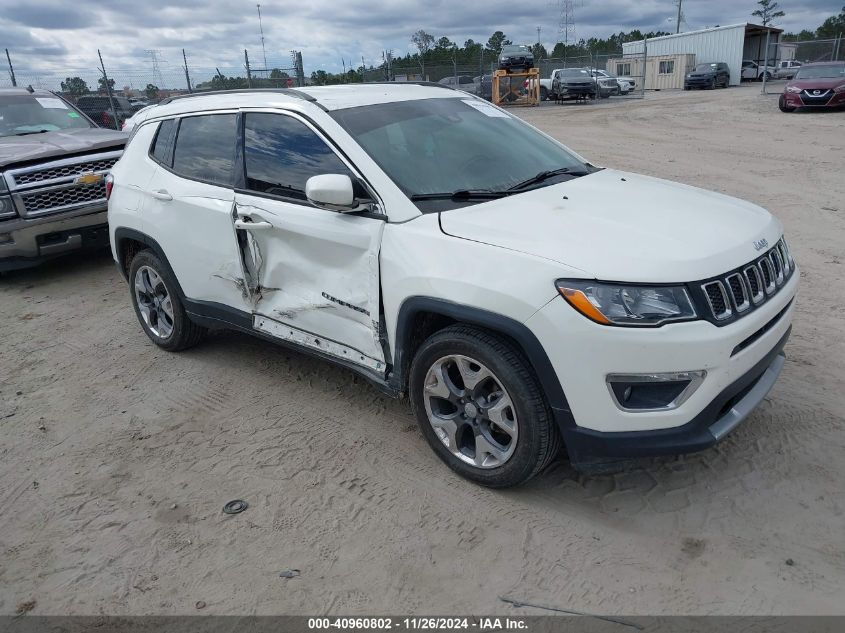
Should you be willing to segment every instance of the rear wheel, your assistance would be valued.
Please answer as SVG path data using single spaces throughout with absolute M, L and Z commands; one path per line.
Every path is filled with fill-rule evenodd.
M 548 91 L 545 87 L 541 86 L 540 89 L 540 99 L 541 101 L 545 101 L 547 100 L 549 96 Z
M 795 107 L 789 106 L 786 103 L 785 96 L 782 94 L 779 98 L 778 104 L 780 111 L 787 113 L 795 112 L 796 108 Z
M 169 351 L 179 351 L 196 345 L 202 338 L 206 330 L 189 319 L 175 290 L 176 283 L 168 269 L 151 250 L 143 250 L 135 255 L 130 265 L 129 276 L 132 303 L 139 321 L 147 336 L 158 346 Z
M 452 326 L 433 335 L 422 344 L 413 361 L 410 374 L 409 393 L 413 410 L 424 436 L 437 455 L 452 469 L 463 476 L 489 487 L 508 487 L 524 482 L 536 475 L 556 456 L 559 449 L 559 433 L 529 363 L 513 345 L 493 333 L 467 326 Z

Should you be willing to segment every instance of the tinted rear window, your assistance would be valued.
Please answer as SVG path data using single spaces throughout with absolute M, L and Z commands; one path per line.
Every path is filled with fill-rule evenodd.
M 236 114 L 221 114 L 219 115 L 206 115 L 183 118 L 179 126 L 173 160 L 173 170 L 179 174 L 191 178 L 225 186 L 231 186 L 233 178 L 233 159 L 236 136 Z

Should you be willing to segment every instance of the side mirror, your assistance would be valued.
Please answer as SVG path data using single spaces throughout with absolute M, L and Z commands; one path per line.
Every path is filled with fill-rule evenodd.
M 340 174 L 323 174 L 310 177 L 306 183 L 305 191 L 308 201 L 318 207 L 340 212 L 348 212 L 357 210 L 361 206 L 356 202 L 352 181 L 348 175 Z

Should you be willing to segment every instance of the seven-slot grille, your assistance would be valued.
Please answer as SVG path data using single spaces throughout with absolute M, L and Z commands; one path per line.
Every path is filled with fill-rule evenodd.
M 779 290 L 794 271 L 795 265 L 785 240 L 781 238 L 776 245 L 757 260 L 738 271 L 732 272 L 719 279 L 708 281 L 701 286 L 713 317 L 719 321 L 728 319 L 735 315 L 740 316 L 752 307 L 760 304 Z
M 104 177 L 122 155 L 122 150 L 113 150 L 96 154 L 56 160 L 32 166 L 10 170 L 4 175 L 18 213 L 21 217 L 30 218 L 71 211 L 99 205 L 105 210 L 106 205 Z

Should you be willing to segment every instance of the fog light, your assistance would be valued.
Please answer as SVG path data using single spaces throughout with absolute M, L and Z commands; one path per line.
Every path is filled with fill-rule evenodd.
M 678 407 L 690 397 L 705 379 L 706 371 L 699 371 L 643 374 L 611 374 L 607 376 L 606 381 L 611 397 L 618 408 L 625 411 L 641 412 L 670 410 Z

